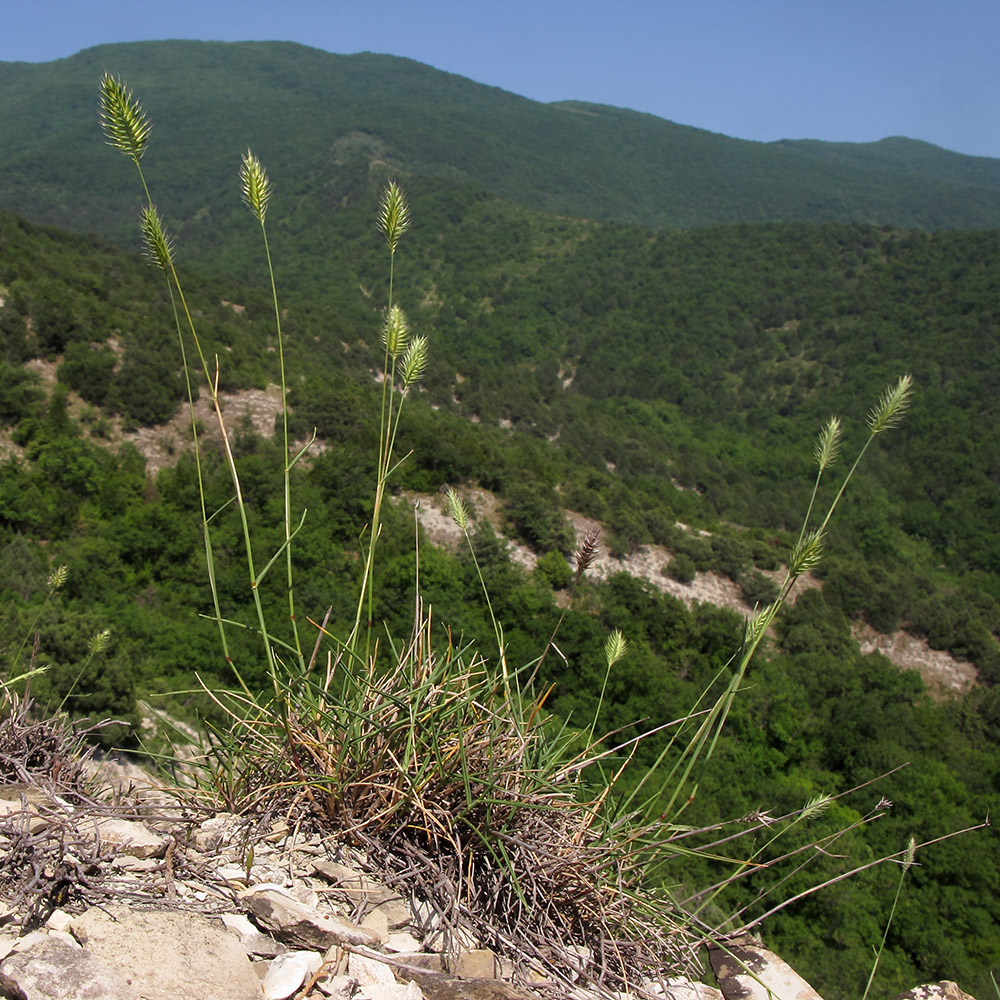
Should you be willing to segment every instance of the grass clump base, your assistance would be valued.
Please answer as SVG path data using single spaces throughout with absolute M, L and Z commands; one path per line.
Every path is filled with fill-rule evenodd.
M 231 721 L 202 759 L 200 787 L 222 807 L 239 812 L 254 810 L 324 831 L 354 849 L 381 881 L 423 901 L 447 948 L 461 951 L 473 938 L 511 961 L 519 978 L 528 981 L 541 974 L 569 988 L 575 982 L 610 989 L 632 988 L 658 973 L 694 966 L 694 943 L 680 920 L 673 919 L 666 899 L 644 883 L 650 829 L 630 816 L 608 823 L 608 787 L 598 796 L 584 775 L 606 752 L 545 714 L 541 699 L 522 690 L 517 675 L 504 683 L 474 649 L 436 641 L 429 613 L 405 646 L 381 645 L 367 662 L 345 655 L 329 663 L 322 681 L 303 679 L 282 694 L 294 701 L 286 716 L 272 705 L 234 695 L 217 698 Z

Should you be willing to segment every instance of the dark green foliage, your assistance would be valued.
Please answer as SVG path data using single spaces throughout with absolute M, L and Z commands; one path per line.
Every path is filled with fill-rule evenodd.
M 35 547 L 18 531 L 0 548 L 0 595 L 15 594 L 23 600 L 27 600 L 44 590 L 46 583 L 46 570 L 43 560 Z
M 544 582 L 554 590 L 561 590 L 567 587 L 572 580 L 573 572 L 564 556 L 559 551 L 550 551 L 539 558 L 534 571 L 536 577 Z
M 69 345 L 66 349 L 63 362 L 59 367 L 57 376 L 60 382 L 64 382 L 84 399 L 96 406 L 103 406 L 111 387 L 117 359 L 113 352 L 105 345 L 98 346 L 77 342 Z
M 697 568 L 693 559 L 684 552 L 678 552 L 672 556 L 666 570 L 669 576 L 680 583 L 689 584 L 695 579 Z
M 752 549 L 750 545 L 737 535 L 725 533 L 711 537 L 710 544 L 713 560 L 713 568 L 737 583 L 752 561 Z
M 573 531 L 559 509 L 556 498 L 551 491 L 526 483 L 512 485 L 505 493 L 504 502 L 505 521 L 513 533 L 537 552 L 560 551 L 567 555 L 572 549 L 575 541 Z
M 287 191 L 316 186 L 293 230 L 297 253 L 312 256 L 321 237 L 324 202 L 361 199 L 369 162 L 390 163 L 393 172 L 456 179 L 533 210 L 662 227 L 773 219 L 876 222 L 926 228 L 996 226 L 1000 221 L 1000 173 L 994 161 L 959 155 L 904 138 L 866 144 L 760 143 L 737 140 L 626 110 L 572 101 L 543 105 L 404 59 L 366 53 L 343 57 L 288 43 L 213 43 L 173 41 L 101 46 L 52 63 L 5 63 L 0 128 L 5 137 L 0 204 L 32 217 L 80 229 L 125 232 L 134 224 L 133 202 L 110 196 L 126 180 L 128 163 L 113 161 L 94 139 L 96 113 L 82 95 L 92 95 L 101 73 L 111 65 L 142 95 L 156 124 L 153 143 L 169 137 L 160 150 L 162 198 L 185 220 L 185 233 L 227 258 L 237 201 L 219 195 L 235 152 L 249 144 L 275 172 L 295 173 Z M 776 327 L 794 312 L 794 297 L 775 295 L 757 315 Z M 33 107 L 46 107 L 48 128 L 40 135 Z M 583 311 L 602 295 L 597 289 L 580 304 Z M 272 127 L 283 121 L 280 138 Z
M 37 377 L 26 371 L 22 367 L 0 360 L 0 424 L 14 424 L 35 412 L 42 397 L 37 386 Z
M 756 570 L 754 570 L 738 578 L 745 602 L 751 607 L 764 607 L 772 603 L 779 596 L 779 584 L 769 577 Z

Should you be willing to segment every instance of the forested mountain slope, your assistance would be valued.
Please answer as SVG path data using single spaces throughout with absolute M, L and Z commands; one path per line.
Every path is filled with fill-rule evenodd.
M 288 43 L 207 43 L 171 41 L 101 46 L 49 64 L 0 64 L 0 206 L 38 220 L 126 239 L 132 218 L 128 203 L 114 195 L 117 180 L 126 178 L 126 164 L 108 161 L 93 141 L 97 83 L 104 70 L 123 75 L 142 97 L 157 124 L 158 160 L 149 177 L 178 220 L 188 223 L 210 214 L 211 227 L 195 227 L 192 252 L 208 251 L 214 225 L 234 208 L 224 182 L 248 143 L 283 180 L 285 191 L 313 204 L 350 194 L 337 184 L 335 166 L 351 154 L 381 159 L 395 172 L 435 176 L 472 184 L 506 200 L 539 210 L 596 219 L 630 221 L 649 227 L 684 227 L 734 221 L 859 221 L 913 228 L 968 228 L 1000 225 L 1000 162 L 964 156 L 908 140 L 856 145 L 798 142 L 765 144 L 735 139 L 626 110 L 569 101 L 547 106 L 397 57 L 369 54 L 339 56 Z M 331 239 L 316 226 L 309 242 Z
M 865 324 L 842 324 L 874 365 L 911 353 L 937 380 L 926 377 L 933 410 L 918 399 L 909 421 L 873 456 L 872 472 L 835 528 L 823 591 L 810 591 L 782 619 L 778 643 L 755 669 L 689 815 L 692 822 L 716 822 L 764 807 L 780 813 L 822 793 L 839 793 L 909 761 L 909 768 L 836 807 L 803 835 L 811 838 L 858 821 L 886 795 L 896 803 L 871 827 L 858 828 L 818 870 L 832 878 L 846 864 L 898 850 L 910 835 L 930 840 L 998 809 L 997 606 L 981 584 L 991 577 L 939 541 L 931 514 L 939 511 L 948 532 L 971 539 L 982 525 L 991 474 L 949 452 L 922 466 L 906 456 L 935 453 L 938 429 L 978 420 L 993 369 L 986 347 L 960 378 L 948 359 L 970 336 L 958 322 L 943 343 L 919 329 L 878 362 L 881 340 L 859 331 Z M 179 406 L 175 336 L 160 278 L 140 258 L 0 214 L 2 368 L 0 415 L 12 457 L 0 465 L 0 652 L 6 669 L 32 655 L 26 629 L 50 669 L 32 687 L 41 705 L 134 721 L 135 694 L 178 691 L 166 702 L 182 714 L 212 707 L 194 695 L 196 674 L 218 687 L 231 682 L 210 625 L 198 533 L 196 477 L 182 437 L 176 459 L 150 483 L 135 448 L 106 448 L 112 414 L 133 427 L 162 421 Z M 788 551 L 772 491 L 804 496 L 816 410 L 826 412 L 821 391 L 791 394 L 780 362 L 760 373 L 762 403 L 748 412 L 785 414 L 747 424 L 737 410 L 711 420 L 642 398 L 589 398 L 554 374 L 545 393 L 518 394 L 531 365 L 478 373 L 470 400 L 448 403 L 447 392 L 464 392 L 472 380 L 453 382 L 449 354 L 459 349 L 442 336 L 433 346 L 439 373 L 410 403 L 399 446 L 414 451 L 399 483 L 426 490 L 476 479 L 501 491 L 509 529 L 545 553 L 568 544 L 558 505 L 581 508 L 604 516 L 614 545 L 628 546 L 629 531 L 653 534 L 696 568 L 714 568 L 741 581 L 749 594 Z M 369 516 L 377 403 L 372 345 L 379 318 L 369 307 L 365 332 L 348 311 L 332 336 L 330 312 L 291 308 L 286 316 L 297 434 L 318 426 L 323 447 L 298 472 L 295 498 L 309 513 L 296 546 L 302 613 L 318 618 L 330 607 L 333 630 L 350 618 L 358 565 L 358 526 Z M 741 624 L 735 615 L 679 602 L 623 575 L 583 587 L 542 679 L 555 685 L 549 707 L 569 718 L 589 718 L 602 698 L 602 725 L 659 725 L 685 712 L 703 690 L 724 676 Z M 885 966 L 892 983 L 953 976 L 972 990 L 987 982 L 986 970 L 999 956 L 994 839 L 988 832 L 926 850 L 901 903 Z M 888 910 L 895 878 L 872 871 L 767 922 L 767 935 L 832 997 L 856 997 L 870 966 L 871 945 Z M 968 313 L 988 317 L 976 294 L 993 294 L 973 262 L 992 250 L 991 234 L 907 237 L 863 228 L 814 231 L 843 252 L 852 271 L 869 249 L 881 261 L 893 244 L 916 286 L 950 290 L 926 296 L 920 307 L 943 324 L 950 312 L 942 303 L 966 302 Z M 208 348 L 222 357 L 225 389 L 265 384 L 275 377 L 266 303 L 254 292 L 184 275 Z M 905 611 L 915 628 L 934 631 L 932 642 L 960 646 L 979 663 L 981 686 L 961 701 L 932 704 L 919 683 L 878 656 L 861 656 L 850 637 L 849 616 L 864 616 L 891 628 Z M 567 571 L 546 557 L 531 577 L 506 560 L 503 547 L 487 528 L 474 538 L 513 662 L 526 662 L 542 647 L 561 613 L 557 601 Z M 471 562 L 424 546 L 421 550 L 421 591 L 439 620 L 488 649 L 492 632 Z M 402 507 L 389 511 L 376 613 L 392 634 L 407 634 L 413 579 L 412 515 Z M 229 489 L 220 456 L 206 454 L 211 507 L 223 511 L 215 520 L 216 568 L 226 614 L 247 619 L 238 523 L 225 513 Z M 247 500 L 256 525 L 274 524 L 280 490 L 280 450 L 245 427 L 236 437 Z M 845 376 L 811 363 L 835 403 L 848 404 L 848 426 L 862 423 L 868 400 Z M 729 377 L 713 369 L 715 345 L 686 343 L 693 378 L 707 391 Z M 605 690 L 600 650 L 608 629 L 623 628 L 631 641 Z M 806 233 L 794 227 L 767 227 L 751 245 L 787 244 L 788 260 L 801 259 Z M 263 681 L 252 633 L 234 634 L 231 653 L 250 681 Z M 735 314 L 760 273 L 720 288 L 726 303 L 695 315 L 705 328 L 715 309 Z M 694 860 L 666 874 L 681 885 L 706 885 L 713 873 Z M 941 496 L 919 502 L 911 525 L 898 505 L 909 489 L 941 489 Z M 718 903 L 728 909 L 753 904 L 757 879 L 735 887 Z M 40 359 L 56 363 L 57 389 L 47 395 L 30 373 Z M 504 429 L 490 415 L 532 405 L 522 430 Z M 529 426 L 555 414 L 564 422 L 551 443 Z M 803 341 L 798 354 L 822 357 L 829 334 Z M 455 308 L 467 331 L 479 301 L 460 297 Z M 68 581 L 56 594 L 45 577 L 57 565 L 67 565 Z M 754 339 L 778 342 L 794 328 L 765 325 Z M 96 658 L 87 650 L 101 629 L 112 629 L 109 647 Z M 820 253 L 819 289 L 827 289 L 831 261 Z M 715 507 L 747 514 L 736 530 Z M 741 260 L 739 228 L 723 258 Z M 710 531 L 708 537 L 677 529 L 675 518 Z M 699 488 L 678 490 L 669 482 L 674 471 Z M 671 281 L 675 299 L 699 271 Z M 795 294 L 800 310 L 811 300 L 803 281 Z M 789 893 L 806 886 L 804 873 L 787 883 Z M 617 441 L 613 471 L 603 455 Z M 418 321 L 436 331 L 432 311 Z
M 387 56 L 334 57 L 296 46 L 159 43 L 104 47 L 46 66 L 0 65 L 0 121 L 10 124 L 0 166 L 0 199 L 23 214 L 0 213 L 0 485 L 0 652 L 5 670 L 42 657 L 51 668 L 32 685 L 41 705 L 125 720 L 107 739 L 131 740 L 136 696 L 171 691 L 166 704 L 183 714 L 214 711 L 197 686 L 232 683 L 209 622 L 194 466 L 183 434 L 154 480 L 127 436 L 177 414 L 185 396 L 173 319 L 161 275 L 98 236 L 71 235 L 24 219 L 50 219 L 133 247 L 137 196 L 126 164 L 103 145 L 96 121 L 96 80 L 104 68 L 123 74 L 152 114 L 155 132 L 143 169 L 177 244 L 177 259 L 208 356 L 219 357 L 222 390 L 261 389 L 277 380 L 277 346 L 265 271 L 237 185 L 238 156 L 248 143 L 264 158 L 275 188 L 268 219 L 282 305 L 294 438 L 319 442 L 295 471 L 295 498 L 308 513 L 295 546 L 302 613 L 342 631 L 355 609 L 360 534 L 370 515 L 379 406 L 380 328 L 387 298 L 384 244 L 372 223 L 384 180 L 401 179 L 414 217 L 394 268 L 394 298 L 430 344 L 431 363 L 400 423 L 398 488 L 433 493 L 444 485 L 480 484 L 501 496 L 505 528 L 543 556 L 530 576 L 511 564 L 494 532 L 480 524 L 472 536 L 514 664 L 529 662 L 546 645 L 565 601 L 568 508 L 604 522 L 612 552 L 660 542 L 677 577 L 709 568 L 729 576 L 751 605 L 769 600 L 768 577 L 788 555 L 812 484 L 814 434 L 831 411 L 844 417 L 848 453 L 862 440 L 867 410 L 884 385 L 911 371 L 918 388 L 905 422 L 872 451 L 833 524 L 821 582 L 782 617 L 769 652 L 754 667 L 688 818 L 706 824 L 844 792 L 908 761 L 910 767 L 832 808 L 819 831 L 862 821 L 886 794 L 896 807 L 837 845 L 856 862 L 977 823 L 1000 806 L 1000 520 L 1000 355 L 1000 233 L 992 228 L 993 165 L 893 139 L 867 148 L 744 144 L 627 112 L 576 105 L 545 107 Z M 673 720 L 725 680 L 742 625 L 734 614 L 683 604 L 621 573 L 604 583 L 584 582 L 541 677 L 559 718 L 600 720 L 623 737 Z M 948 976 L 981 993 L 1000 954 L 995 835 L 991 831 L 928 848 L 905 893 L 883 967 L 894 984 Z M 878 869 L 769 920 L 767 934 L 833 997 L 860 995 L 896 882 Z M 264 683 L 228 481 L 220 455 L 207 449 L 205 471 L 223 612 L 247 627 L 232 638 L 232 657 L 250 683 Z M 928 699 L 917 676 L 860 653 L 849 628 L 861 618 L 884 633 L 900 627 L 977 664 L 980 684 L 966 697 L 940 705 Z M 420 591 L 451 633 L 491 650 L 494 634 L 471 560 L 422 545 Z M 412 512 L 401 502 L 386 513 L 375 615 L 391 635 L 410 634 L 415 563 Z M 269 547 L 279 547 L 281 447 L 246 424 L 234 435 L 250 517 Z M 816 218 L 851 219 L 868 196 L 908 199 L 903 225 L 971 227 L 930 233 L 853 221 L 791 222 L 761 192 L 806 190 Z M 620 627 L 631 651 L 604 687 L 603 637 Z M 679 887 L 712 879 L 698 862 L 681 860 L 664 877 Z M 756 906 L 757 872 L 718 903 L 723 910 Z M 683 137 L 673 181 L 656 172 Z M 816 856 L 822 875 L 834 877 L 848 861 Z M 114 638 L 97 658 L 88 640 L 107 627 Z M 270 608 L 283 597 L 274 579 L 259 592 Z M 46 581 L 59 564 L 70 572 L 58 593 Z M 665 226 L 762 217 L 685 231 Z M 636 753 L 648 764 L 663 746 L 652 741 Z M 56 388 L 40 386 L 38 369 L 55 372 Z M 807 175 L 784 173 L 781 164 L 809 164 Z M 805 876 L 789 872 L 789 893 L 805 886 Z M 823 215 L 842 195 L 853 208 Z

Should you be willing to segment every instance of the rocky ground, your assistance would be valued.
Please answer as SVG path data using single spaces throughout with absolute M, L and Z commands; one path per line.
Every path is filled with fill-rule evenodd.
M 664 572 L 672 556 L 662 546 L 646 545 L 619 559 L 602 550 L 587 574 L 603 580 L 613 573 L 623 571 L 649 582 L 660 591 L 672 595 L 690 607 L 695 603 L 707 603 L 747 615 L 752 611 L 744 602 L 740 588 L 726 577 L 712 572 L 698 573 L 690 584 L 679 583 Z M 864 622 L 854 624 L 852 631 L 863 653 L 878 651 L 900 668 L 918 670 L 932 695 L 939 698 L 967 691 L 975 684 L 977 675 L 973 664 L 957 660 L 945 651 L 932 650 L 927 643 L 901 630 L 888 635 L 880 634 Z M 442 497 L 406 493 L 406 500 L 413 505 L 428 538 L 435 544 L 456 548 L 463 542 L 461 532 L 445 511 Z M 462 491 L 478 517 L 487 519 L 498 534 L 502 534 L 502 521 L 498 497 L 485 490 L 474 488 Z M 511 559 L 530 572 L 538 559 L 529 548 L 509 540 Z M 567 512 L 579 545 L 589 530 L 601 527 L 600 523 L 574 512 Z M 820 586 L 819 580 L 806 573 L 797 583 L 791 594 L 792 603 L 805 589 Z M 780 584 L 782 571 L 767 574 Z
M 482 947 L 465 927 L 450 923 L 404 884 L 389 882 L 366 872 L 364 860 L 330 837 L 303 833 L 279 818 L 262 828 L 249 817 L 203 814 L 146 783 L 100 800 L 72 801 L 55 791 L 21 783 L 0 786 L 0 845 L 6 857 L 0 884 L 0 996 L 22 1000 L 319 1000 L 329 997 L 358 1000 L 551 1000 L 637 997 L 667 1000 L 822 1000 L 817 993 L 777 957 L 752 940 L 727 941 L 709 953 L 717 986 L 675 977 L 652 980 L 627 994 L 603 990 L 587 980 L 587 956 L 581 953 L 579 972 L 554 981 L 543 969 L 521 964 L 513 985 L 513 963 Z M 899 1000 L 972 1000 L 952 983 L 939 983 L 902 994 Z

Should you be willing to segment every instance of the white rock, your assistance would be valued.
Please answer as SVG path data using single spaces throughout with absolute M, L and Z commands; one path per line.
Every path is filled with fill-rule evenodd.
M 68 930 L 50 930 L 48 934 L 49 939 L 59 941 L 71 947 L 76 948 L 82 947 Z
M 246 867 L 234 864 L 227 864 L 219 867 L 215 870 L 215 874 L 219 877 L 228 881 L 237 882 L 244 887 L 248 881 L 248 879 Z
M 111 861 L 114 868 L 132 872 L 141 872 L 155 870 L 160 866 L 161 862 L 154 858 L 138 858 L 123 854 L 116 857 Z
M 72 916 L 64 911 L 57 909 L 49 917 L 46 922 L 46 926 L 49 930 L 56 931 L 68 931 L 72 923 Z
M 13 936 L 3 935 L 0 938 L 0 963 L 12 952 L 18 940 L 19 939 Z
M 376 909 L 368 913 L 361 922 L 361 926 L 377 934 L 383 941 L 388 939 L 389 935 L 389 927 L 387 915 L 381 911 Z
M 117 819 L 108 818 L 99 820 L 92 826 L 85 824 L 80 824 L 80 833 L 94 839 L 98 838 L 102 844 L 114 847 L 118 852 L 144 859 L 163 856 L 166 851 L 167 841 L 151 832 L 143 823 Z
M 16 941 L 11 950 L 15 952 L 23 952 L 32 948 L 36 945 L 48 940 L 48 934 L 43 930 L 35 930 L 20 938 Z
M 69 1000 L 88 998 L 104 1000 L 139 1000 L 140 995 L 136 987 L 117 971 L 107 966 L 101 959 L 78 947 L 72 948 L 60 941 L 50 939 L 44 934 L 32 947 L 9 956 L 4 960 L 0 977 L 0 989 L 4 996 L 26 997 L 32 1000 Z
M 318 953 L 309 951 L 296 951 L 286 953 L 275 958 L 271 962 L 262 984 L 265 1000 L 285 1000 L 295 994 L 310 977 L 318 971 L 322 963 L 322 958 Z
M 387 964 L 352 952 L 349 957 L 348 970 L 348 975 L 357 980 L 359 984 L 366 986 L 378 984 L 389 986 L 397 985 L 395 977 Z
M 73 920 L 73 932 L 88 951 L 132 983 L 145 1000 L 262 1000 L 260 981 L 240 944 L 218 921 L 199 914 L 168 911 L 134 910 L 110 905 L 92 908 Z
M 222 813 L 203 821 L 198 829 L 192 833 L 190 842 L 193 847 L 200 852 L 205 853 L 217 850 L 226 840 L 235 819 L 234 814 Z
M 423 949 L 421 943 L 408 932 L 399 932 L 388 935 L 386 943 L 384 947 L 387 952 L 393 952 L 403 954 L 411 954 L 420 952 Z
M 357 989 L 357 981 L 348 975 L 338 975 L 320 979 L 317 983 L 317 987 L 325 994 L 329 996 L 348 998 L 354 996 Z
M 231 932 L 241 937 L 243 936 L 258 933 L 257 929 L 244 914 L 222 914 L 221 919 L 225 927 Z
M 239 895 L 250 908 L 257 922 L 281 941 L 307 949 L 325 949 L 334 944 L 366 945 L 371 947 L 381 945 L 381 938 L 373 932 L 340 919 L 331 913 L 322 912 L 299 901 L 283 891 L 255 886 Z

